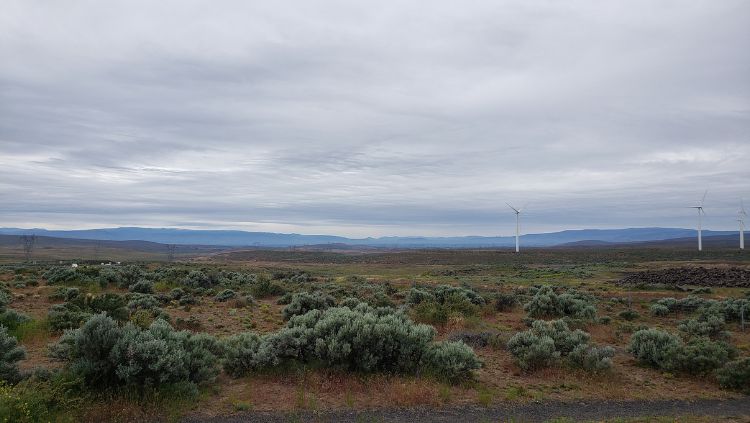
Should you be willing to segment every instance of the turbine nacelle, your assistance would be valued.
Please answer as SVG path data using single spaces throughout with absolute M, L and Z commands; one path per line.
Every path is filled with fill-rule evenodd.
M 516 214 L 520 214 L 520 213 L 523 209 L 524 208 L 518 209 L 517 209 L 508 203 L 506 201 L 506 205 L 513 210 Z

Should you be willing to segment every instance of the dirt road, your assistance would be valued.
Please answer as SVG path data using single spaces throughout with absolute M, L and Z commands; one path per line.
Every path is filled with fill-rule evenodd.
M 713 416 L 718 421 L 750 422 L 750 396 L 738 399 L 726 400 L 672 401 L 577 402 L 573 403 L 548 402 L 519 405 L 506 405 L 498 407 L 460 407 L 436 409 L 423 408 L 362 411 L 312 412 L 306 411 L 295 414 L 286 414 L 255 412 L 245 412 L 230 416 L 208 418 L 196 416 L 185 419 L 183 423 L 221 423 L 254 422 L 264 423 L 289 422 L 452 422 L 542 422 L 558 418 L 567 418 L 573 421 L 599 421 L 620 418 L 629 418 L 667 416 Z

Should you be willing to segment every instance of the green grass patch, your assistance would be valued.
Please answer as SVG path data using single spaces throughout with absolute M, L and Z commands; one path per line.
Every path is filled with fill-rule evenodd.
M 39 320 L 33 320 L 21 323 L 16 327 L 9 331 L 10 334 L 18 339 L 20 343 L 29 342 L 41 341 L 49 339 L 51 332 L 47 318 Z

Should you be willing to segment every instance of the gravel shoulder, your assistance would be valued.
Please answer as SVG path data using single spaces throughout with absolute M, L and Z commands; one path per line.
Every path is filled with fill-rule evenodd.
M 728 400 L 666 401 L 640 401 L 554 402 L 545 402 L 517 405 L 505 405 L 497 407 L 467 407 L 388 409 L 364 411 L 304 412 L 294 414 L 263 412 L 247 412 L 229 416 L 208 417 L 192 416 L 183 420 L 184 423 L 222 423 L 251 422 L 268 423 L 298 421 L 333 422 L 499 422 L 542 422 L 557 418 L 566 418 L 576 421 L 597 421 L 621 418 L 635 418 L 673 416 L 707 416 L 729 418 L 733 421 L 750 422 L 750 396 L 737 399 Z

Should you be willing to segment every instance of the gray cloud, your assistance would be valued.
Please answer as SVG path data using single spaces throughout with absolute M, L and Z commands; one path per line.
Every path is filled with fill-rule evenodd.
M 713 229 L 732 229 L 740 196 L 750 197 L 748 162 L 750 158 L 750 5 L 744 1 L 555 1 L 381 2 L 366 5 L 342 1 L 291 2 L 279 4 L 232 1 L 17 2 L 5 2 L 0 24 L 0 69 L 0 226 L 75 228 L 114 225 L 205 227 L 354 235 L 411 235 L 508 234 L 515 224 L 504 203 L 530 203 L 523 229 L 533 231 L 588 227 L 693 226 L 694 216 L 687 208 L 709 187 L 707 224 Z

